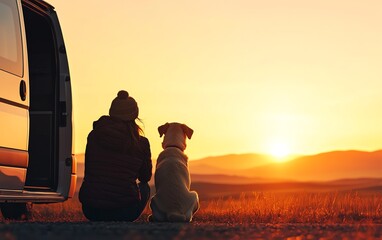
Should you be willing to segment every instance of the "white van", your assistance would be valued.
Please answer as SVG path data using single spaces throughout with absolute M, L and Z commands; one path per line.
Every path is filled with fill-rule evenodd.
M 57 16 L 53 6 L 41 0 L 0 0 L 0 205 L 4 218 L 18 218 L 27 212 L 27 203 L 51 203 L 64 201 L 73 196 L 75 190 L 76 176 L 76 163 L 72 151 L 72 106 L 71 83 L 65 46 Z

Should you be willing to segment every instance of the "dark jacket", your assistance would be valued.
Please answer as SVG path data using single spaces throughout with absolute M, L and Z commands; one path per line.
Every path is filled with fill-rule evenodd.
M 140 194 L 137 185 L 137 179 L 141 182 L 147 182 L 151 179 L 152 173 L 152 167 L 150 147 L 148 139 L 144 137 L 140 136 L 138 145 L 132 145 L 126 125 L 123 121 L 107 116 L 102 116 L 98 121 L 94 122 L 93 129 L 88 136 L 85 157 L 85 173 L 84 180 L 79 193 L 79 198 L 82 204 L 96 208 L 113 208 L 126 207 L 127 204 L 131 204 L 140 200 Z

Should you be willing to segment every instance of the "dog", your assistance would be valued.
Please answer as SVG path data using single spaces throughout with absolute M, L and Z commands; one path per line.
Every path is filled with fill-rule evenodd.
M 155 182 L 156 194 L 151 198 L 150 207 L 153 213 L 149 217 L 149 221 L 154 222 L 191 222 L 194 214 L 197 212 L 200 206 L 198 194 L 194 191 L 190 191 L 190 187 L 191 181 L 188 166 L 188 157 L 184 153 L 186 146 L 186 136 L 189 140 L 193 134 L 193 130 L 184 124 L 176 123 L 167 123 L 157 128 L 160 136 L 164 135 L 164 139 L 162 143 L 162 148 L 164 149 L 159 155 L 157 161 L 155 174 L 154 178 Z

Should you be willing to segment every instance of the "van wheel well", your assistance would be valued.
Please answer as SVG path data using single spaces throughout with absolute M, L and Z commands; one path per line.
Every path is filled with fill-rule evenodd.
M 32 203 L 1 203 L 0 206 L 2 214 L 4 218 L 4 219 L 15 220 L 26 220 L 30 218 L 31 217 L 31 213 Z

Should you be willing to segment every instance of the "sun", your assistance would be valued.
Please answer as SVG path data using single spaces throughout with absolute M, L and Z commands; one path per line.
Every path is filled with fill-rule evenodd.
M 275 143 L 273 143 L 269 148 L 269 153 L 274 157 L 276 161 L 280 162 L 285 161 L 287 156 L 291 154 L 289 146 L 285 143 L 279 142 Z

